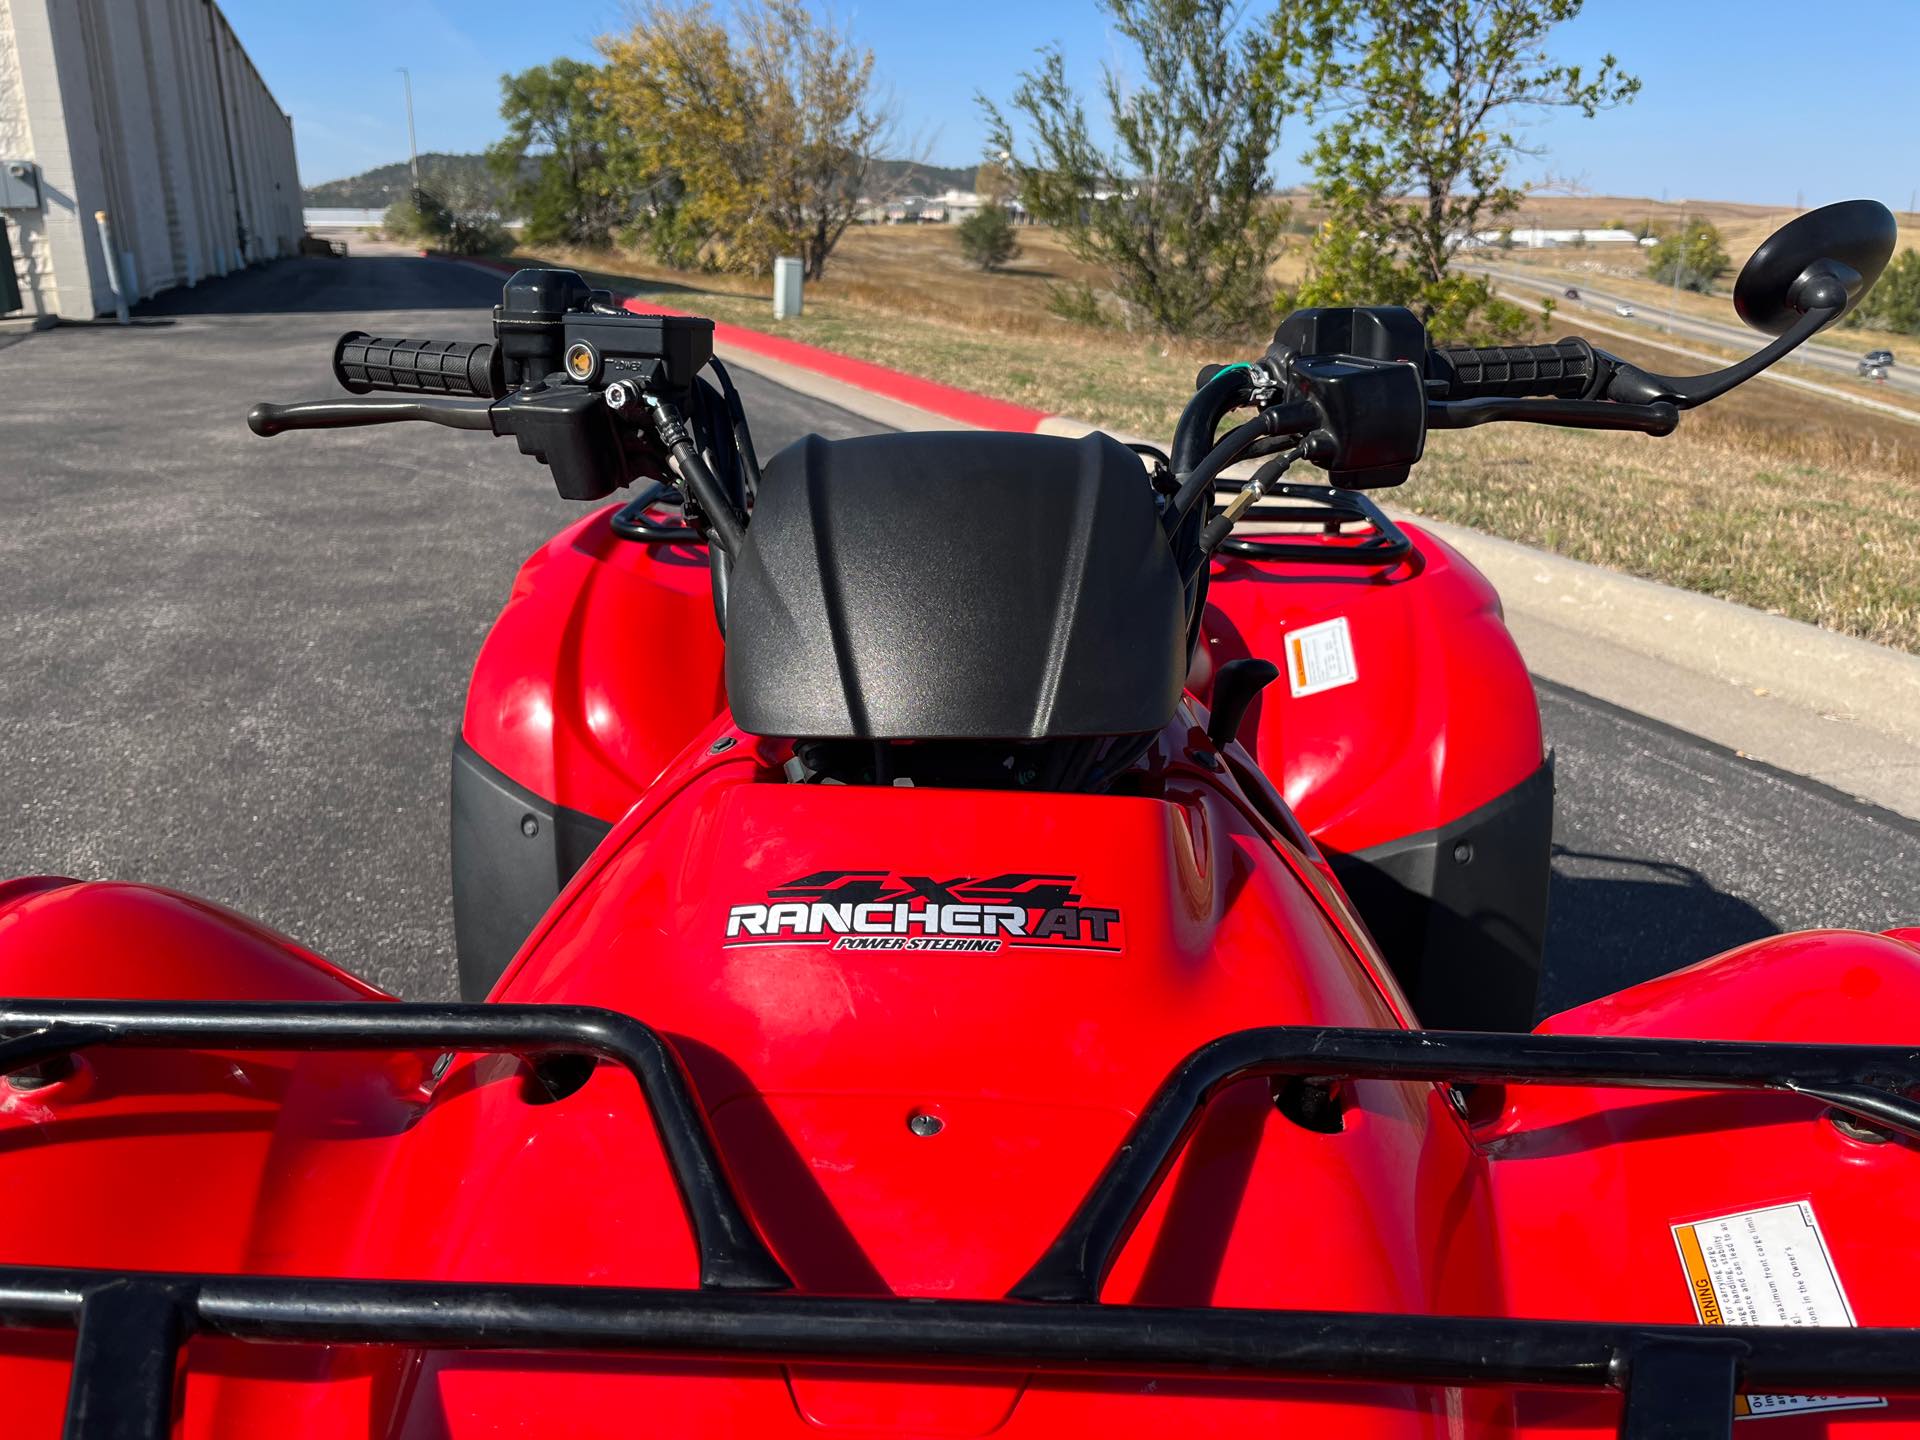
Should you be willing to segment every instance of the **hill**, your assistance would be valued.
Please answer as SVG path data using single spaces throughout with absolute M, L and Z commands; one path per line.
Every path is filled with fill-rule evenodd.
M 380 208 L 403 197 L 410 185 L 409 164 L 404 159 L 343 179 L 304 187 L 303 204 L 308 207 Z M 480 154 L 453 154 L 434 152 L 419 155 L 421 181 L 426 186 L 451 184 L 463 188 L 471 187 L 497 201 L 504 187 Z
M 308 207 L 381 208 L 404 196 L 410 184 L 408 163 L 402 160 L 350 177 L 304 187 L 303 204 Z M 975 172 L 973 167 L 940 167 L 908 161 L 876 161 L 872 186 L 878 193 L 939 193 L 948 189 L 971 189 Z M 475 188 L 498 201 L 503 187 L 480 154 L 451 154 L 435 152 L 419 156 L 422 183 L 430 187 L 437 182 Z

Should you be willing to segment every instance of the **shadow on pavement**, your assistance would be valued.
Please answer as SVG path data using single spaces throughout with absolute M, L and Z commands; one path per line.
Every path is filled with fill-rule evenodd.
M 1545 963 L 1539 1014 L 1549 1014 L 1700 961 L 1730 948 L 1780 932 L 1780 927 L 1752 904 L 1715 888 L 1701 873 L 1685 865 L 1637 857 L 1580 851 L 1554 844 Z
M 133 308 L 135 317 L 360 312 L 388 309 L 489 309 L 500 300 L 500 275 L 454 261 L 403 256 L 350 256 L 346 258 L 300 258 L 275 261 L 185 287 L 164 291 Z

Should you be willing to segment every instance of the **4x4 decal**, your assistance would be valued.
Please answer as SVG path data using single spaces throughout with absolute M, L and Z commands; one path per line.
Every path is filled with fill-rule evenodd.
M 996 953 L 1008 947 L 1118 951 L 1122 944 L 1120 910 L 1084 904 L 1076 875 L 1008 871 L 988 877 L 915 875 L 883 870 L 822 870 L 769 889 L 765 902 L 735 905 L 729 910 L 724 944 L 729 947 L 757 945 L 827 945 L 839 950 L 894 950 Z

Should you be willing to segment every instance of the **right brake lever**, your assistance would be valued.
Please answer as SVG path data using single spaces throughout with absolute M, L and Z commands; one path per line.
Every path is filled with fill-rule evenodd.
M 491 415 L 493 400 L 382 398 L 374 399 L 306 401 L 283 404 L 259 402 L 248 413 L 248 426 L 257 436 L 270 437 L 289 430 L 342 428 L 408 421 L 420 421 L 463 430 L 496 431 Z

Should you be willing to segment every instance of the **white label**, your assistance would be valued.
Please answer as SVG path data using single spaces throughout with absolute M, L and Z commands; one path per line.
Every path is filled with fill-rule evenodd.
M 1809 1202 L 1802 1201 L 1671 1226 L 1697 1315 L 1702 1324 L 1853 1327 L 1856 1322 Z M 1885 1406 L 1882 1398 L 1784 1395 L 1737 1396 L 1734 1415 L 1744 1418 Z
M 1288 632 L 1285 637 L 1288 677 L 1292 695 L 1297 698 L 1354 683 L 1358 677 L 1347 619 L 1343 617 Z

